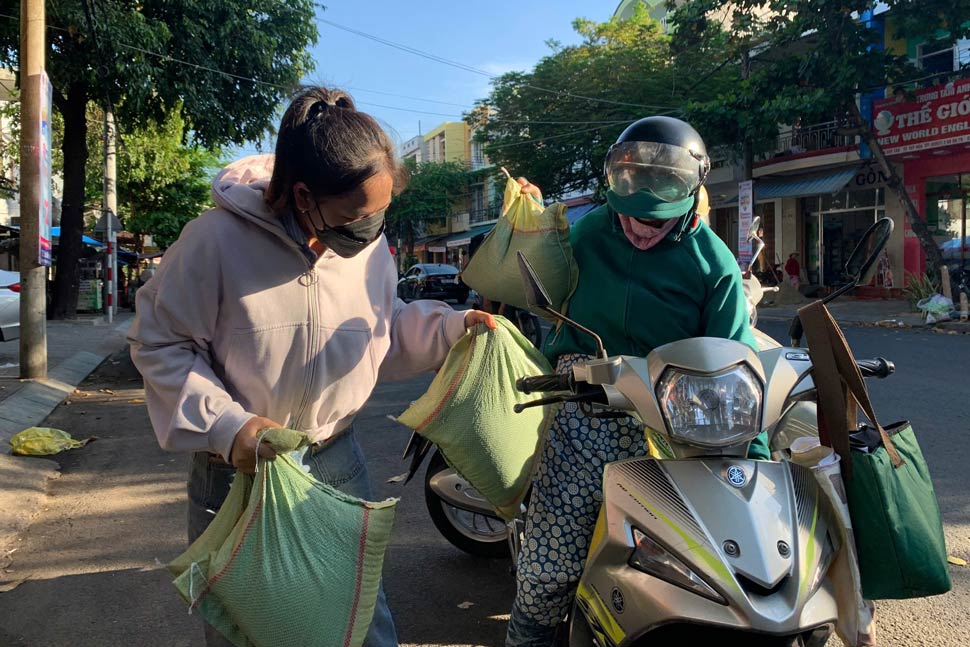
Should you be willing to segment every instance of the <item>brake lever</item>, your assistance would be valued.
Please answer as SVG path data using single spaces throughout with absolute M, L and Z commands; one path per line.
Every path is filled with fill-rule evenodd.
M 561 396 L 549 396 L 551 397 L 542 398 L 525 403 L 515 404 L 513 408 L 514 413 L 520 413 L 529 408 L 568 401 L 568 398 Z

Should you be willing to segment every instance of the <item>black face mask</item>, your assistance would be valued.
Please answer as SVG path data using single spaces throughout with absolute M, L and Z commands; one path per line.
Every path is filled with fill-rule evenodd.
M 352 258 L 360 253 L 383 234 L 385 227 L 384 211 L 352 222 L 345 225 L 333 227 L 327 224 L 322 213 L 317 205 L 317 212 L 321 222 L 325 228 L 321 230 L 315 223 L 311 223 L 320 242 L 343 258 Z

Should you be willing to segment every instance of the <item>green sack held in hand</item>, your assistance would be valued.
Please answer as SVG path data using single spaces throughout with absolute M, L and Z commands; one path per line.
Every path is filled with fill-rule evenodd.
M 493 331 L 481 325 L 470 331 L 455 345 L 426 393 L 399 417 L 398 421 L 435 443 L 448 463 L 478 491 L 507 521 L 515 518 L 528 489 L 540 446 L 557 410 L 551 406 L 529 408 L 516 415 L 513 405 L 537 399 L 537 395 L 526 395 L 516 391 L 515 384 L 519 378 L 553 372 L 544 356 L 504 317 L 495 317 L 499 327 Z
M 370 503 L 343 493 L 307 474 L 288 452 L 308 447 L 309 439 L 303 432 L 273 428 L 263 438 L 279 453 L 275 460 L 260 460 L 255 477 L 237 472 L 224 505 L 203 534 L 186 551 L 168 566 L 181 597 L 203 618 L 238 647 L 273 646 L 342 647 L 362 645 L 375 609 L 385 549 L 390 535 L 396 501 Z
M 561 312 L 578 284 L 579 271 L 569 242 L 570 231 L 565 204 L 557 203 L 545 208 L 530 195 L 522 194 L 520 185 L 510 177 L 506 185 L 502 216 L 469 261 L 461 276 L 463 282 L 487 299 L 529 310 L 518 267 L 517 252 L 521 251 L 530 262 L 547 290 L 553 307 Z

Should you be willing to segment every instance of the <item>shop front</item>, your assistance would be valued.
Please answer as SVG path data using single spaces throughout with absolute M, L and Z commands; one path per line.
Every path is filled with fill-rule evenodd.
M 873 188 L 854 190 L 850 188 L 835 194 L 811 196 L 802 198 L 804 253 L 801 257 L 809 286 L 830 287 L 840 285 L 844 282 L 843 269 L 846 262 L 867 229 L 880 218 L 886 216 L 885 201 L 885 188 Z M 894 287 L 885 284 L 888 279 L 884 279 L 883 287 Z M 893 251 L 887 250 L 887 256 Z
M 873 109 L 873 122 L 878 139 L 884 151 L 901 169 L 907 192 L 925 221 L 950 271 L 962 268 L 970 269 L 970 224 L 968 220 L 970 193 L 970 80 L 964 79 L 919 91 L 911 102 L 899 96 L 875 102 Z M 904 222 L 905 271 L 918 275 L 927 271 L 925 253 L 908 223 Z M 891 211 L 898 210 L 900 219 L 904 221 L 902 205 L 897 204 Z

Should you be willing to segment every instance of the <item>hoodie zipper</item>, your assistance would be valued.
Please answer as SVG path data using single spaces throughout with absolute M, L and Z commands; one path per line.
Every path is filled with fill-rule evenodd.
M 307 346 L 309 355 L 307 367 L 305 374 L 304 392 L 291 426 L 299 430 L 301 426 L 302 419 L 309 406 L 315 374 L 316 361 L 318 353 L 316 349 L 317 341 L 317 328 L 314 321 L 317 303 L 317 292 L 316 285 L 318 278 L 315 266 L 309 263 L 308 270 L 299 277 L 300 284 L 307 288 L 308 300 L 308 337 Z

